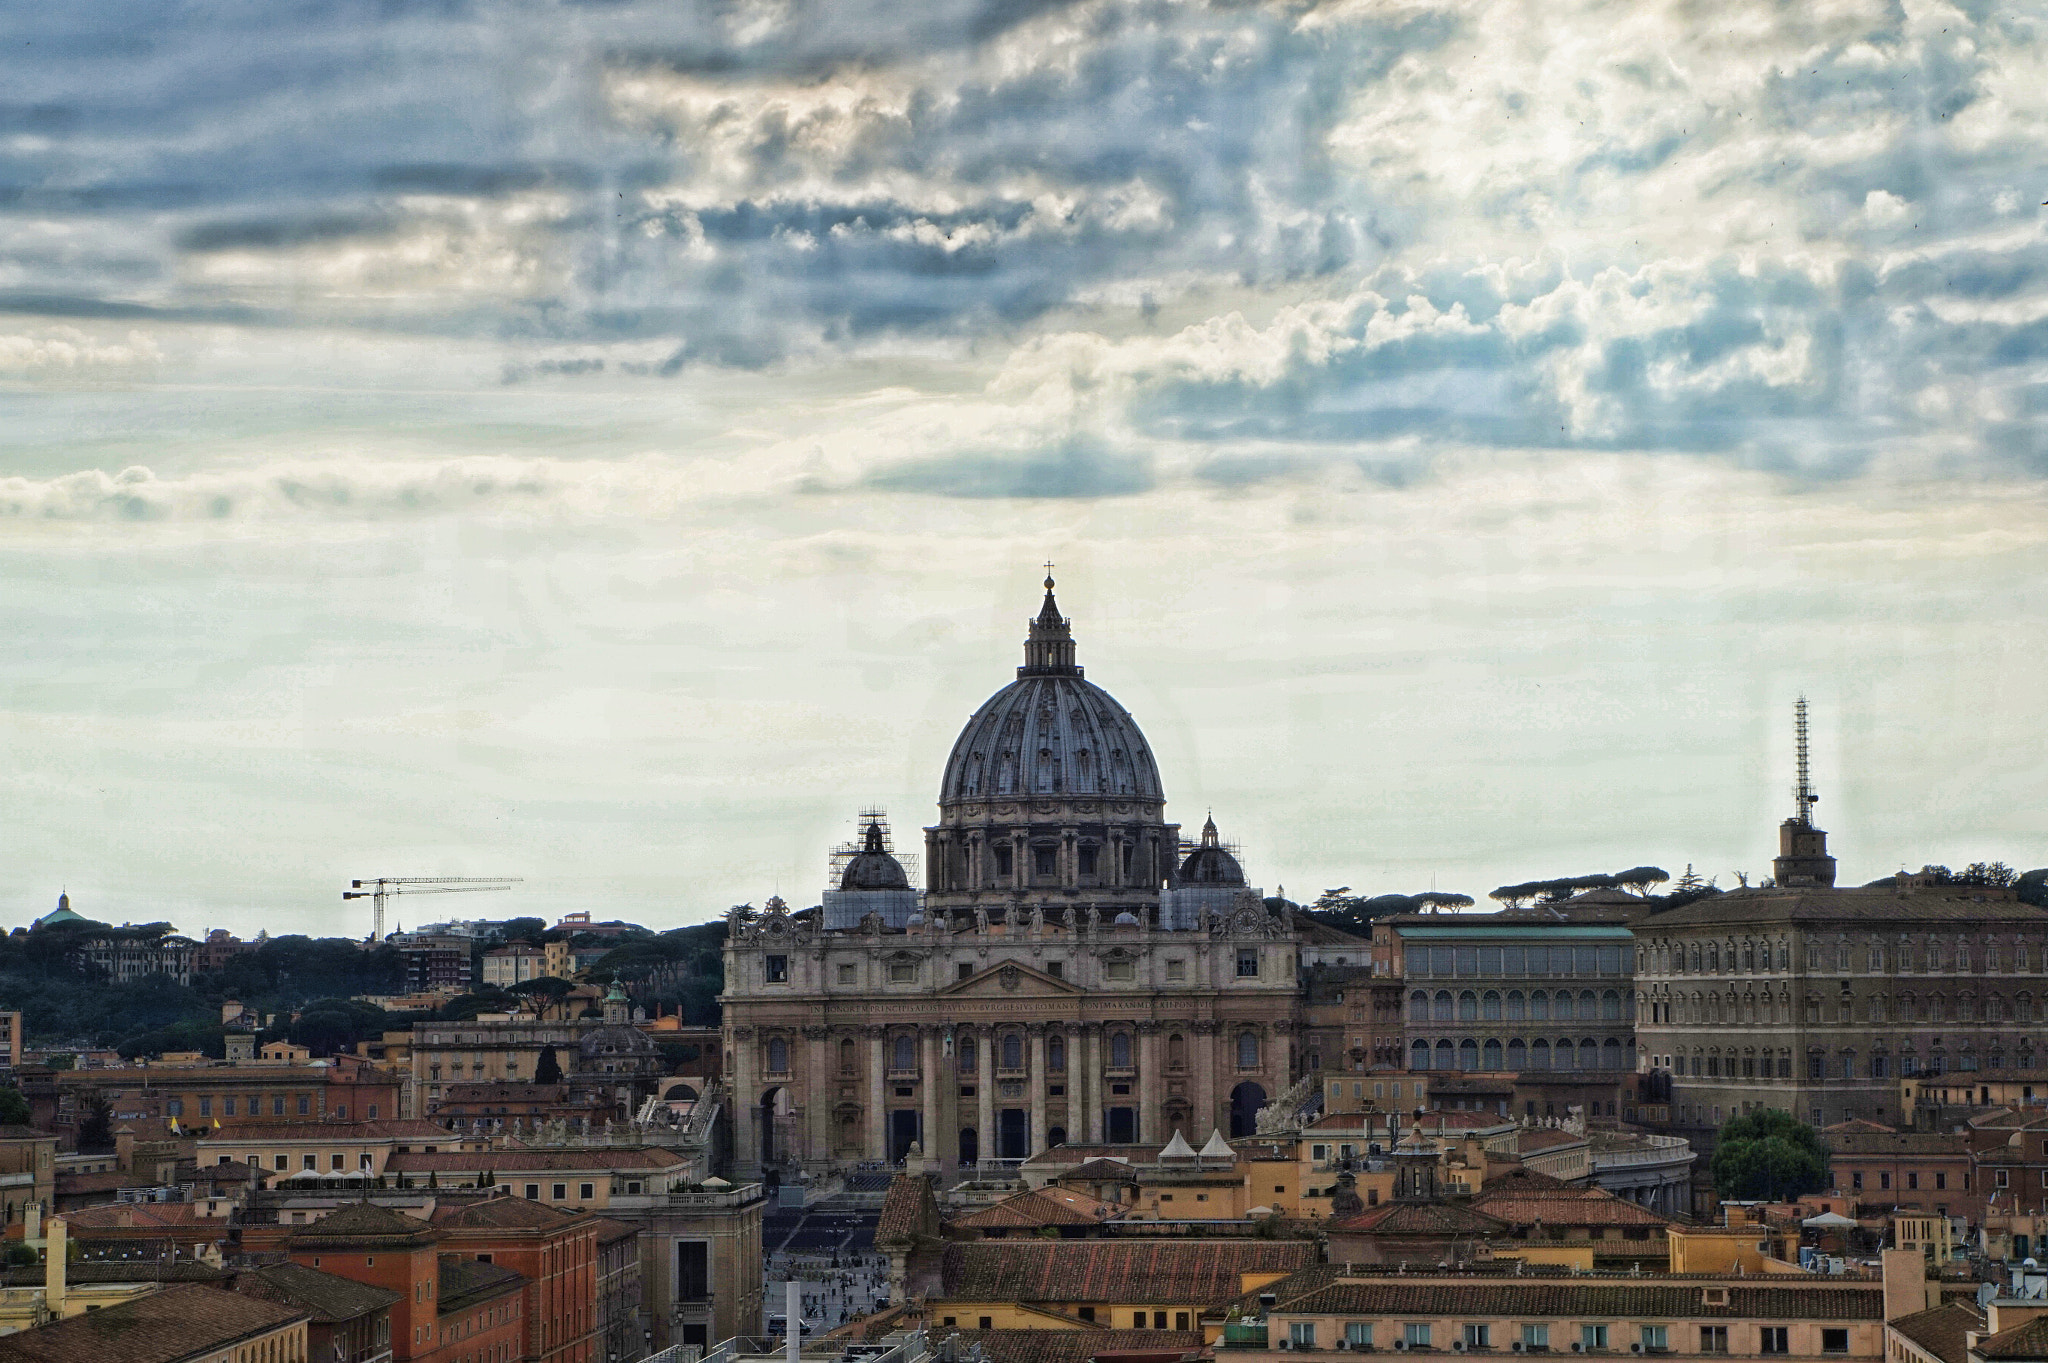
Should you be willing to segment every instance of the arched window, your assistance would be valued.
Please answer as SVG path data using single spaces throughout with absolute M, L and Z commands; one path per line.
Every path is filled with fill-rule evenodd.
M 1548 1041 L 1538 1037 L 1530 1047 L 1530 1067 L 1535 1070 L 1546 1070 L 1551 1068 L 1551 1055 Z
M 1603 993 L 1601 1001 L 1601 1015 L 1604 1020 L 1614 1021 L 1621 1019 L 1621 997 L 1618 991 L 1610 989 Z
M 1617 1070 L 1623 1067 L 1622 1053 L 1619 1041 L 1614 1038 L 1608 1038 L 1602 1043 L 1601 1064 L 1603 1069 Z
M 1129 1068 L 1131 1064 L 1131 1041 L 1129 1033 L 1119 1031 L 1111 1034 L 1110 1041 L 1110 1065 L 1114 1068 Z
M 1462 1021 L 1475 1021 L 1478 1017 L 1478 1001 L 1476 993 L 1470 990 L 1461 991 L 1458 1000 L 1458 1018 Z
M 1184 1071 L 1187 1065 L 1186 1048 L 1186 1041 L 1183 1035 L 1177 1033 L 1170 1035 L 1168 1042 L 1168 1068 L 1174 1072 Z
M 1578 1002 L 1578 1016 L 1580 1020 L 1592 1020 L 1599 1016 L 1597 999 L 1593 991 L 1589 989 L 1580 991 Z
M 915 1039 L 908 1035 L 898 1035 L 893 1041 L 893 1053 L 892 1068 L 899 1072 L 911 1072 L 917 1068 Z
M 1409 1000 L 1409 1012 L 1410 1020 L 1419 1022 L 1428 1021 L 1430 1016 L 1428 995 L 1423 991 L 1417 990 L 1411 993 Z
M 1483 994 L 1481 1001 L 1481 1018 L 1487 1021 L 1500 1021 L 1502 1014 L 1502 997 L 1497 991 L 1489 990 Z
M 1047 1068 L 1050 1073 L 1060 1074 L 1066 1071 L 1066 1054 L 1064 1037 L 1052 1034 L 1047 1041 Z
M 1430 1048 L 1428 1043 L 1418 1039 L 1411 1045 L 1411 1054 L 1410 1067 L 1415 1070 L 1428 1070 L 1430 1066 Z
M 1260 1049 L 1258 1036 L 1250 1031 L 1240 1032 L 1237 1041 L 1237 1065 L 1239 1069 L 1257 1069 L 1260 1063 Z
M 1505 1019 L 1512 1021 L 1521 1021 L 1526 1019 L 1527 1013 L 1526 999 L 1520 990 L 1512 990 L 1506 995 Z
M 1755 971 L 1755 954 L 1753 941 L 1745 940 L 1742 947 L 1742 970 L 1746 973 Z
M 1445 1022 L 1454 1020 L 1454 1004 L 1452 996 L 1447 990 L 1438 990 L 1434 997 L 1433 1004 L 1433 1017 L 1435 1021 Z
M 1690 968 L 1692 973 L 1700 973 L 1702 969 L 1702 948 L 1697 942 L 1690 945 Z
M 1482 1068 L 1490 1072 L 1502 1070 L 1502 1047 L 1498 1039 L 1489 1038 L 1484 1043 L 1482 1049 Z
M 1868 947 L 1866 965 L 1867 971 L 1871 973 L 1881 973 L 1884 969 L 1884 954 L 1882 945 L 1873 940 Z
M 1569 990 L 1559 990 L 1555 996 L 1553 1016 L 1559 1020 L 1570 1020 L 1573 1016 L 1573 997 Z
M 857 1050 L 854 1040 L 847 1038 L 839 1042 L 839 1070 L 842 1075 L 853 1075 L 857 1069 Z
M 1598 1045 L 1592 1038 L 1585 1038 L 1579 1042 L 1577 1054 L 1578 1069 L 1591 1070 L 1598 1068 Z
M 1433 1068 L 1441 1070 L 1450 1070 L 1455 1068 L 1454 1047 L 1447 1038 L 1436 1043 Z
M 1537 990 L 1530 995 L 1530 1009 L 1529 1016 L 1531 1020 L 1548 1020 L 1550 1015 L 1549 1009 L 1550 1001 L 1547 991 Z
M 1521 1038 L 1511 1038 L 1506 1049 L 1506 1066 L 1508 1070 L 1519 1071 L 1527 1067 L 1527 1048 Z
M 767 1044 L 767 1072 L 774 1074 L 787 1074 L 789 1070 L 789 1045 L 787 1039 L 780 1037 L 771 1037 Z
M 1001 1039 L 1000 1063 L 1002 1068 L 1008 1070 L 1020 1070 L 1024 1068 L 1023 1047 L 1023 1039 L 1019 1034 L 1012 1032 L 1003 1035 Z M 1124 1048 L 1124 1058 L 1119 1061 L 1113 1059 L 1113 1063 L 1128 1065 L 1128 1042 L 1126 1038 Z M 1113 1058 L 1115 1053 L 1115 1047 L 1113 1042 Z M 1125 1034 L 1118 1033 L 1119 1038 Z
M 1958 974 L 1967 974 L 1971 972 L 1972 953 L 1968 943 L 1958 942 L 1956 949 L 1956 966 Z
M 964 1075 L 969 1075 L 977 1072 L 978 1059 L 976 1042 L 972 1036 L 961 1036 L 958 1048 L 958 1069 Z
M 1458 1051 L 1458 1070 L 1469 1072 L 1477 1069 L 1479 1052 L 1476 1042 L 1470 1038 L 1465 1038 L 1460 1043 Z
M 1786 971 L 1790 969 L 1790 954 L 1788 945 L 1781 942 L 1778 948 L 1777 957 L 1777 966 L 1780 971 Z
M 1720 967 L 1720 952 L 1718 944 L 1709 943 L 1706 948 L 1705 961 L 1705 967 L 1707 974 L 1719 973 Z

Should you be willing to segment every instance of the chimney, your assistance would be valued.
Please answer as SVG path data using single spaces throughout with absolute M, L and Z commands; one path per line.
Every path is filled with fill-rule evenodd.
M 51 1319 L 59 1320 L 65 1317 L 67 1286 L 67 1259 L 68 1243 L 66 1222 L 60 1217 L 51 1217 L 45 1229 L 45 1307 Z
M 23 1213 L 23 1239 L 26 1244 L 42 1237 L 42 1224 L 43 1204 L 37 1201 L 30 1201 L 24 1204 Z
M 1920 1252 L 1913 1250 L 1888 1249 L 1881 1252 L 1884 1318 L 1889 1321 L 1930 1309 L 1929 1297 L 1933 1294 L 1938 1299 L 1938 1285 L 1931 1294 L 1926 1278 L 1924 1258 Z

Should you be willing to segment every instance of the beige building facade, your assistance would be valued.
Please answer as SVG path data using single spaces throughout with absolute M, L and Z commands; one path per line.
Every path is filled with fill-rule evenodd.
M 735 1161 L 743 1178 L 767 1168 L 900 1160 L 914 1148 L 950 1167 L 1029 1157 L 1055 1144 L 1161 1142 L 1176 1130 L 1199 1145 L 1212 1129 L 1247 1134 L 1258 1110 L 1291 1086 L 1299 1062 L 1298 933 L 1287 912 L 1269 909 L 1211 823 L 1192 845 L 1167 821 L 1159 772 L 1135 720 L 1106 692 L 1085 680 L 1049 581 L 1017 678 L 978 709 L 956 742 L 941 782 L 939 823 L 926 830 L 927 892 L 913 891 L 877 820 L 816 913 L 791 913 L 776 899 L 760 914 L 735 913 L 726 951 L 724 1042 L 735 1101 Z

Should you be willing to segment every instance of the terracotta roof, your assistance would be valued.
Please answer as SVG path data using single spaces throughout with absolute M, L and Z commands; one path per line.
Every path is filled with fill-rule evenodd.
M 1109 1303 L 1125 1302 L 1219 1305 L 1243 1294 L 1243 1273 L 1289 1273 L 1316 1261 L 1317 1246 L 1307 1241 L 1076 1241 L 1044 1242 L 1003 1240 L 947 1245 L 941 1264 L 942 1298 L 973 1301 Z
M 599 1244 L 608 1245 L 637 1235 L 641 1232 L 639 1227 L 605 1217 L 597 1217 L 596 1222 Z
M 308 1318 L 306 1312 L 211 1287 L 179 1285 L 37 1328 L 0 1337 L 0 1363 L 104 1363 L 113 1358 L 125 1363 L 174 1363 Z
M 2048 1359 L 2048 1315 L 2036 1317 L 2013 1328 L 1985 1338 L 1980 1337 L 1971 1352 L 1983 1358 L 2033 1360 Z
M 480 1302 L 521 1289 L 527 1280 L 515 1271 L 500 1265 L 473 1260 L 443 1259 L 438 1264 L 438 1315 L 443 1317 L 470 1309 Z
M 1511 1227 L 1508 1222 L 1465 1206 L 1448 1203 L 1395 1201 L 1324 1223 L 1330 1233 L 1369 1235 L 1488 1236 L 1504 1235 Z
M 1862 1118 L 1853 1118 L 1821 1128 L 1822 1133 L 1847 1132 L 1855 1131 L 1862 1132 L 1895 1132 L 1898 1128 Z
M 121 1284 L 164 1281 L 216 1283 L 226 1276 L 226 1272 L 203 1261 L 187 1257 L 173 1258 L 166 1251 L 133 1258 L 78 1259 L 67 1266 L 67 1279 L 70 1284 Z M 46 1267 L 40 1264 L 0 1269 L 0 1282 L 9 1287 L 42 1287 L 46 1281 Z
M 907 1328 L 913 1323 L 910 1318 L 914 1309 L 910 1302 L 899 1302 L 884 1310 L 859 1317 L 820 1336 L 825 1339 L 836 1339 L 867 1343 L 879 1342 L 889 1334 Z
M 1969 1151 L 1956 1138 L 1946 1133 L 1857 1130 L 1845 1130 L 1835 1127 L 1821 1133 L 1822 1141 L 1831 1153 L 1842 1155 L 1949 1155 L 1960 1159 L 1967 1158 Z
M 1952 1303 L 1890 1321 L 1889 1325 L 1915 1344 L 1947 1363 L 1964 1363 L 1967 1357 L 1966 1332 L 1985 1328 L 1984 1316 L 1973 1306 Z
M 1588 1143 L 1588 1138 L 1583 1135 L 1555 1128 L 1534 1128 L 1516 1132 L 1517 1150 L 1524 1155 L 1573 1144 Z
M 303 1265 L 288 1262 L 263 1266 L 237 1272 L 229 1285 L 232 1291 L 308 1313 L 314 1321 L 326 1325 L 352 1320 L 392 1306 L 404 1298 L 402 1293 L 355 1281 Z
M 1882 887 L 1796 889 L 1787 887 L 1730 891 L 1658 913 L 1638 922 L 1638 930 L 1651 932 L 1674 927 L 1756 922 L 1893 922 L 2022 923 L 2038 927 L 2048 916 L 2041 909 L 2009 899 L 1973 898 L 1974 888 L 1961 886 L 1922 888 L 1903 894 L 1888 883 Z
M 1761 1286 L 1735 1279 L 1687 1280 L 1557 1278 L 1548 1280 L 1495 1277 L 1464 1279 L 1413 1275 L 1370 1279 L 1344 1278 L 1288 1301 L 1284 1311 L 1297 1315 L 1457 1314 L 1483 1318 L 1542 1317 L 1809 1320 L 1883 1320 L 1882 1284 Z M 1709 1286 L 1728 1292 L 1727 1306 L 1706 1306 L 1704 1289 Z
M 296 1245 L 342 1240 L 383 1240 L 420 1241 L 433 1239 L 433 1228 L 426 1222 L 374 1203 L 356 1202 L 340 1207 L 308 1225 L 298 1228 L 289 1239 Z
M 1513 1166 L 1486 1180 L 1482 1186 L 1483 1190 L 1506 1192 L 1522 1190 L 1539 1190 L 1562 1189 L 1570 1186 L 1555 1177 L 1519 1166 Z
M 1472 1204 L 1474 1209 L 1521 1227 L 1539 1222 L 1549 1226 L 1569 1225 L 1590 1226 L 1666 1227 L 1677 1224 L 1673 1219 L 1597 1188 L 1538 1189 L 1530 1187 L 1512 1187 L 1504 1190 L 1482 1191 Z
M 437 1205 L 431 1215 L 431 1222 L 436 1227 L 452 1229 L 487 1228 L 555 1230 L 571 1226 L 588 1219 L 587 1214 L 555 1207 L 523 1197 L 500 1196 L 461 1204 Z
M 110 1203 L 72 1210 L 61 1215 L 74 1234 L 124 1229 L 184 1229 L 217 1227 L 223 1239 L 229 1235 L 231 1228 L 228 1217 L 199 1217 L 200 1203 Z
M 898 1174 L 893 1177 L 886 1191 L 875 1232 L 876 1241 L 906 1242 L 937 1233 L 939 1214 L 933 1181 L 929 1175 Z
M 452 1142 L 463 1138 L 448 1129 L 426 1121 L 400 1119 L 394 1120 L 339 1122 L 245 1122 L 218 1130 L 206 1130 L 199 1135 L 200 1144 L 292 1143 L 297 1144 L 357 1140 L 434 1140 Z
M 1067 1188 L 1048 1186 L 1012 1195 L 990 1206 L 952 1219 L 946 1225 L 958 1228 L 977 1229 L 1072 1225 L 1091 1225 L 1122 1217 L 1126 1209 Z
M 1204 1340 L 1200 1331 L 1179 1331 L 1087 1328 L 1067 1330 L 1055 1329 L 962 1330 L 954 1334 L 962 1353 L 976 1345 L 988 1363 L 1085 1363 L 1104 1355 L 1156 1355 L 1167 1359 L 1202 1349 Z M 936 1341 L 943 1332 L 942 1326 L 932 1334 Z

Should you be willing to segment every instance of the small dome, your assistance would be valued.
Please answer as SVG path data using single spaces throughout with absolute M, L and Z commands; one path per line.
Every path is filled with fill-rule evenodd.
M 641 1058 L 654 1055 L 657 1049 L 653 1041 L 644 1033 L 634 1027 L 622 1025 L 602 1025 L 593 1029 L 579 1040 L 579 1053 L 586 1058 L 600 1056 Z
M 839 890 L 846 891 L 905 890 L 910 888 L 904 868 L 884 847 L 880 822 L 870 822 L 866 831 L 863 849 L 849 861 L 842 875 Z
M 1200 844 L 1183 862 L 1178 873 L 1179 883 L 1185 886 L 1219 886 L 1240 887 L 1246 884 L 1240 864 L 1222 845 L 1212 817 L 1205 822 Z
M 1127 909 L 1117 915 L 1114 920 L 1115 926 L 1140 926 L 1140 919 Z

